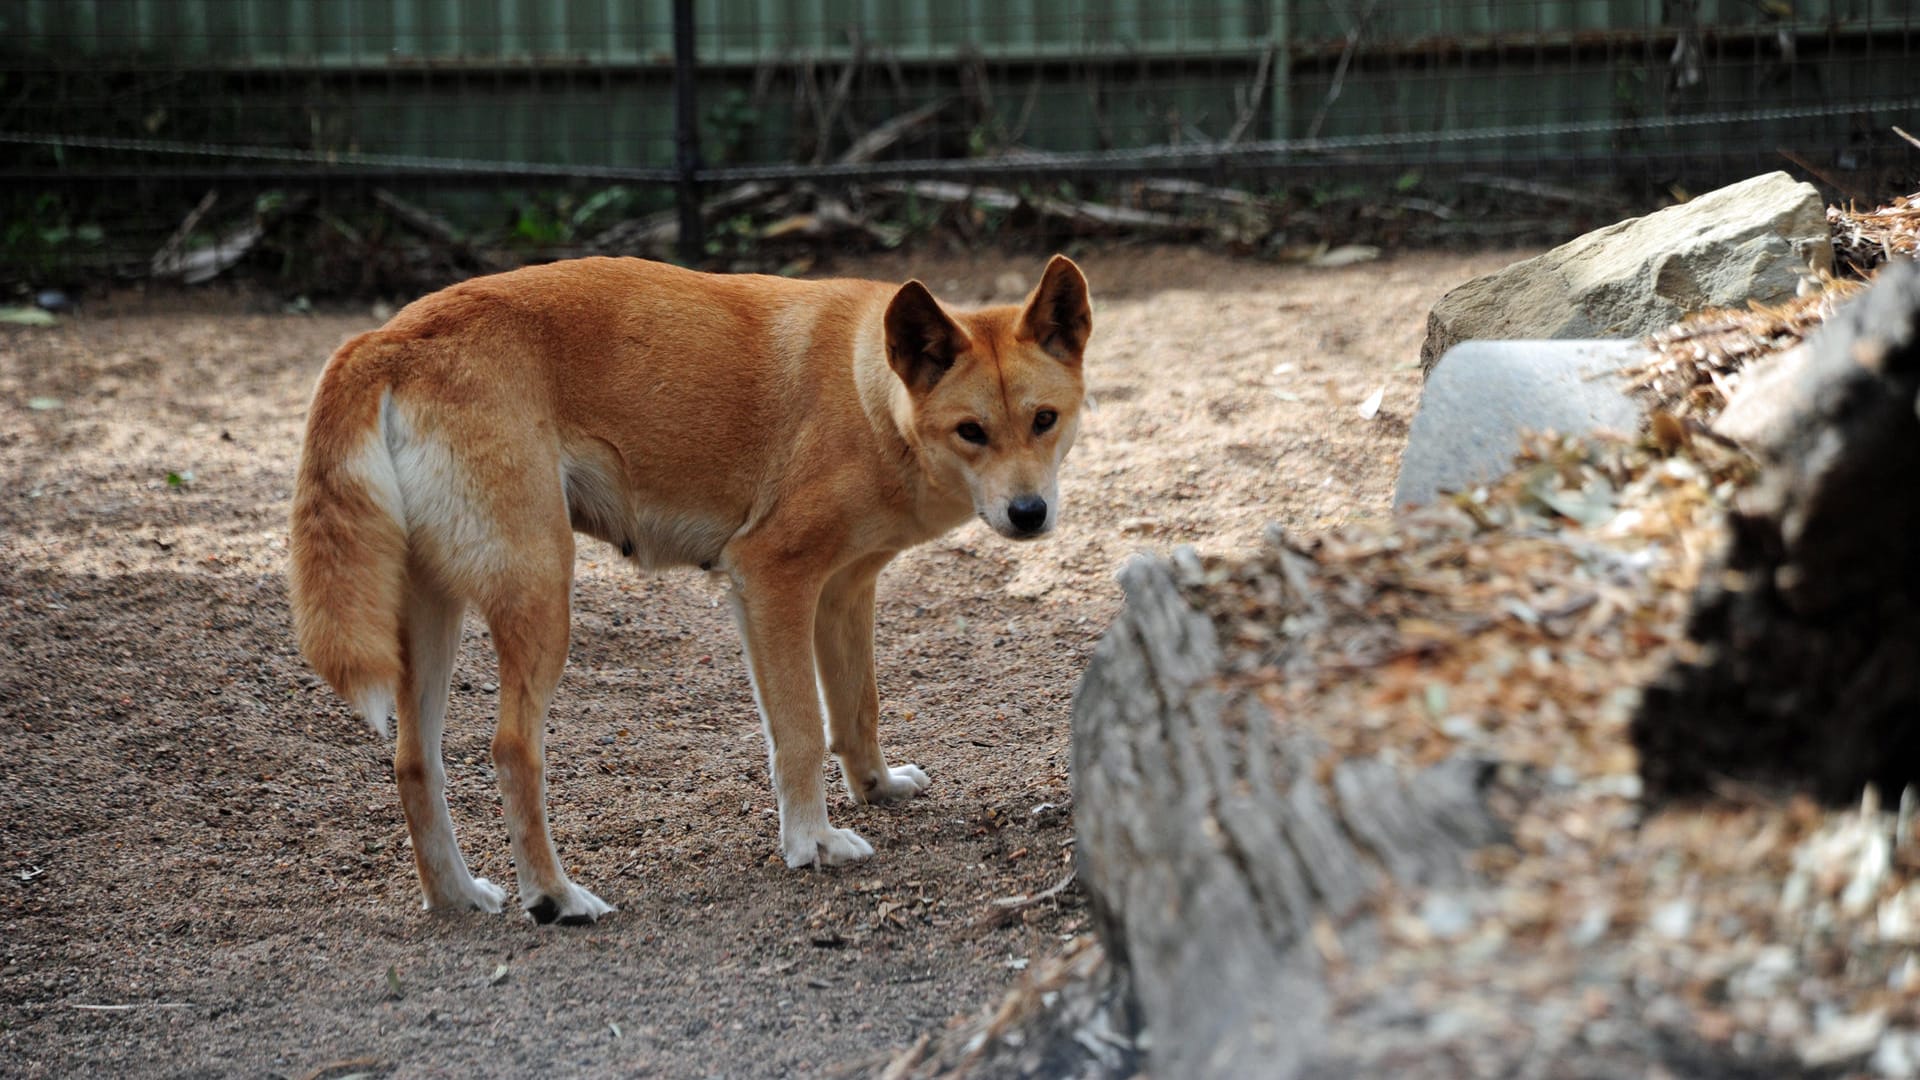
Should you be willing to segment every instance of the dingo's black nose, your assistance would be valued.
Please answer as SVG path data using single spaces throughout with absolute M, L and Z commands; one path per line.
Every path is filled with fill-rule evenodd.
M 1046 522 L 1048 508 L 1044 499 L 1036 495 L 1025 495 L 1012 499 L 1008 506 L 1008 517 L 1011 524 L 1018 530 L 1025 533 L 1034 533 L 1043 528 Z

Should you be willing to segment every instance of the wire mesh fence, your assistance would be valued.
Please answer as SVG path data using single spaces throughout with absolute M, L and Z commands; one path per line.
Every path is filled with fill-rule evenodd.
M 1920 127 L 1920 15 L 1909 0 L 984 0 L 925 6 L 854 0 L 0 0 L 0 197 L 6 210 L 0 269 L 15 280 L 62 274 L 205 276 L 240 265 L 310 287 L 397 288 L 522 260 L 593 251 L 670 255 L 697 262 L 780 265 L 844 247 L 894 246 L 932 235 L 1053 246 L 1092 235 L 1182 240 L 1269 254 L 1353 238 L 1387 243 L 1548 239 L 1751 173 L 1784 167 L 1847 200 L 1911 190 L 1920 156 L 1891 129 Z

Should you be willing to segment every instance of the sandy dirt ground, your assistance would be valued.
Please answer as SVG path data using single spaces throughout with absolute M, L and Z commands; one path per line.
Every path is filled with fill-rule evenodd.
M 572 876 L 621 909 L 591 929 L 538 928 L 522 917 L 422 913 L 387 753 L 306 668 L 292 645 L 284 596 L 285 518 L 307 394 L 326 354 L 373 315 L 260 313 L 258 303 L 209 296 L 119 299 L 49 328 L 0 327 L 0 1074 L 12 1076 L 808 1076 L 868 1061 L 989 1000 L 1087 920 L 1074 892 L 988 926 L 995 900 L 1046 889 L 1072 867 L 1068 717 L 1076 679 L 1120 600 L 1112 571 L 1133 552 L 1247 547 L 1270 521 L 1301 532 L 1385 511 L 1419 382 L 1415 362 L 1428 306 L 1446 289 L 1517 255 L 1411 255 L 1333 271 L 1251 264 L 1190 250 L 1128 250 L 1083 259 L 1097 299 L 1088 377 L 1097 403 L 1063 476 L 1064 528 L 1046 543 L 1012 547 L 976 523 L 904 556 L 882 577 L 878 621 L 883 746 L 935 777 L 929 794 L 899 809 L 853 807 L 832 777 L 831 814 L 879 849 L 869 863 L 793 873 L 781 864 L 759 725 L 729 619 L 703 574 L 636 575 L 591 541 L 581 544 L 571 661 L 550 720 L 549 773 L 556 838 Z M 448 730 L 449 801 L 475 873 L 513 880 L 488 754 L 494 674 L 481 627 L 469 620 Z M 835 270 L 894 280 L 915 274 L 958 304 L 1013 298 L 1042 260 L 982 258 L 862 261 Z M 1385 400 L 1371 420 L 1357 406 L 1378 388 Z

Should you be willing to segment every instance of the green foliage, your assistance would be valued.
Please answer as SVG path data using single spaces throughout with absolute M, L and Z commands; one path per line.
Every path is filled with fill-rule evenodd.
M 1355 182 L 1329 186 L 1314 186 L 1309 193 L 1309 205 L 1315 208 L 1325 207 L 1331 204 L 1352 202 L 1364 199 L 1372 193 L 1367 184 Z
M 551 205 L 535 202 L 519 206 L 512 230 L 513 237 L 520 242 L 533 246 L 547 246 L 563 242 L 571 236 L 571 231 L 566 222 Z
M 0 272 L 26 280 L 45 280 L 50 273 L 85 256 L 102 253 L 107 235 L 99 225 L 89 220 L 60 192 L 42 191 L 13 194 L 0 199 L 0 219 L 6 223 L 0 227 Z
M 627 186 L 615 185 L 596 192 L 584 199 L 574 208 L 569 217 L 570 225 L 576 232 L 583 231 L 596 224 L 625 217 L 636 202 L 635 192 Z
M 540 191 L 525 193 L 516 204 L 511 232 L 514 239 L 529 246 L 550 246 L 568 243 L 584 237 L 596 225 L 602 226 L 627 215 L 638 201 L 635 190 L 616 184 L 595 192 L 582 199 L 570 191 Z
M 761 122 L 760 111 L 752 104 L 752 97 L 743 89 L 731 88 L 705 110 L 703 138 L 706 156 L 711 163 L 726 164 L 747 160 L 750 156 L 750 143 Z
M 706 228 L 705 251 L 709 257 L 736 257 L 748 255 L 753 251 L 758 232 L 754 219 L 749 215 L 738 215 L 711 224 Z

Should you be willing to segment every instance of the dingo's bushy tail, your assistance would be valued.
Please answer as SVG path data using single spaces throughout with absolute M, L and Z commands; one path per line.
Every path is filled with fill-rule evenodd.
M 313 398 L 293 499 L 290 548 L 290 599 L 298 646 L 311 665 L 384 739 L 402 679 L 402 622 L 407 584 L 407 530 L 398 477 L 389 445 L 391 390 L 378 331 L 351 339 L 333 355 L 320 379 Z

